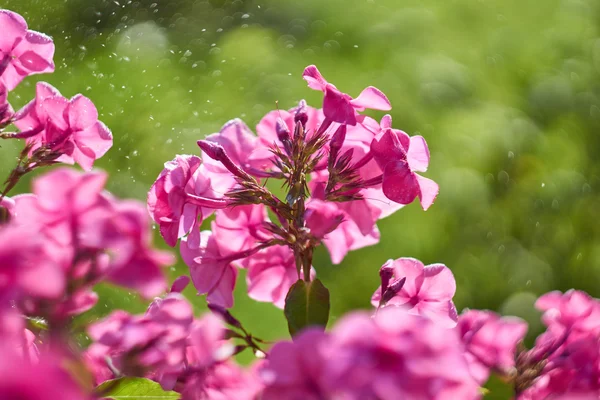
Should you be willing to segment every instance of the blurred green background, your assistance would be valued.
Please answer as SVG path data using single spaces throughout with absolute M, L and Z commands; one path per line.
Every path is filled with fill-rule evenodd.
M 402 0 L 259 0 L 253 1 L 201 0 L 4 0 L 2 6 L 23 14 L 31 28 L 51 35 L 56 43 L 56 74 L 28 78 L 9 99 L 17 109 L 33 96 L 35 80 L 44 79 L 56 86 L 68 97 L 80 92 L 92 99 L 114 135 L 114 148 L 96 164 L 112 173 L 108 189 L 120 197 L 143 199 L 163 164 L 179 153 L 199 154 L 195 141 L 218 130 L 225 121 L 239 116 L 252 128 L 268 110 L 292 107 L 301 97 L 319 107 L 322 95 L 307 88 L 300 75 L 305 65 L 317 64 L 325 76 L 345 92 L 355 96 L 368 84 L 384 90 L 393 105 L 394 126 L 412 134 L 422 134 L 430 144 L 431 164 L 427 176 L 437 181 L 442 189 L 434 206 L 425 213 L 415 203 L 379 223 L 382 239 L 378 245 L 351 253 L 340 266 L 332 266 L 325 249 L 318 250 L 314 266 L 332 294 L 333 321 L 346 311 L 369 307 L 370 296 L 378 285 L 378 269 L 387 259 L 411 255 L 428 263 L 443 262 L 455 273 L 458 288 L 455 301 L 460 311 L 465 307 L 487 308 L 527 318 L 535 334 L 541 327 L 531 306 L 537 296 L 549 290 L 578 288 L 600 298 L 600 157 L 600 3 L 594 0 Z M 280 309 L 247 299 L 243 274 L 238 282 L 234 312 L 256 335 L 269 339 L 286 336 L 287 329 Z M 146 305 L 130 293 L 102 287 L 103 299 L 94 312 L 102 316 L 116 306 L 142 312 Z M 2 176 L 7 176 L 19 149 L 4 141 L 0 163 Z M 190 298 L 201 308 L 204 301 L 188 289 Z M 172 277 L 187 269 L 180 264 L 171 270 Z M 29 190 L 27 180 L 12 194 Z M 383 113 L 369 113 L 378 119 Z

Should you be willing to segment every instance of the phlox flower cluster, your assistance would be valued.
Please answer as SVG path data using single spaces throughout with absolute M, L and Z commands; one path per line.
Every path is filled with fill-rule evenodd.
M 314 65 L 302 73 L 310 88 L 323 92 L 323 106 L 314 109 L 302 101 L 289 110 L 272 110 L 256 125 L 256 135 L 238 118 L 226 123 L 220 131 L 198 141 L 198 155 L 178 155 L 166 165 L 148 192 L 147 204 L 117 198 L 104 190 L 108 175 L 91 167 L 112 146 L 112 136 L 91 100 L 78 94 L 68 100 L 47 83 L 37 83 L 35 98 L 16 113 L 9 103 L 9 94 L 26 76 L 54 71 L 52 38 L 28 29 L 23 17 L 13 12 L 0 9 L 0 139 L 23 141 L 23 149 L 0 194 L 0 399 L 39 400 L 86 400 L 110 398 L 114 392 L 191 400 L 446 400 L 483 398 L 487 380 L 493 375 L 503 380 L 517 400 L 600 399 L 600 301 L 579 290 L 543 294 L 536 303 L 546 329 L 529 349 L 524 344 L 528 326 L 523 320 L 484 310 L 457 311 L 453 300 L 457 287 L 452 271 L 442 263 L 427 265 L 413 258 L 391 258 L 379 268 L 380 283 L 370 299 L 372 308 L 343 315 L 326 331 L 330 294 L 317 277 L 312 261 L 313 250 L 323 243 L 336 265 L 351 251 L 379 242 L 377 222 L 417 199 L 425 211 L 432 205 L 438 192 L 438 184 L 422 175 L 430 164 L 426 140 L 394 128 L 389 114 L 377 121 L 361 113 L 366 109 L 389 111 L 391 104 L 380 90 L 368 86 L 355 99 L 327 81 Z M 245 269 L 249 297 L 282 308 L 294 338 L 271 343 L 254 336 L 230 310 L 239 269 Z M 103 318 L 91 321 L 86 313 L 99 301 L 93 287 L 100 282 L 120 285 L 151 301 L 145 313 L 136 315 L 117 309 Z M 175 256 L 152 245 L 152 220 L 168 246 L 177 247 L 190 275 L 178 277 L 169 287 L 163 269 L 175 263 Z M 59 163 L 78 164 L 84 171 L 62 166 L 33 178 L 31 193 L 7 196 L 26 173 Z M 198 293 L 205 294 L 210 312 L 198 316 L 183 292 L 191 281 Z M 235 355 L 248 350 L 257 358 L 248 368 L 236 364 Z M 281 181 L 284 195 L 276 195 L 265 181 Z

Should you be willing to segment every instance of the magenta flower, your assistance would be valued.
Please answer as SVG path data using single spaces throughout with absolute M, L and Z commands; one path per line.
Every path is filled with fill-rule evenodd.
M 187 340 L 193 320 L 193 309 L 187 300 L 179 293 L 171 293 L 159 303 L 154 304 L 144 316 L 133 316 L 123 311 L 115 311 L 103 320 L 92 324 L 88 329 L 89 336 L 95 341 L 88 350 L 88 356 L 97 361 L 103 357 L 109 357 L 114 366 L 123 373 L 135 376 L 144 376 L 149 373 L 160 376 L 179 371 L 183 368 L 186 358 L 186 352 Z
M 515 365 L 517 344 L 523 340 L 527 331 L 527 325 L 525 321 L 515 317 L 501 317 L 490 311 L 468 310 L 459 316 L 457 328 L 465 348 L 465 355 L 472 375 L 477 382 L 482 385 L 486 382 L 490 374 L 490 370 L 500 371 L 508 374 Z
M 471 377 L 463 355 L 458 336 L 453 331 L 422 317 L 408 314 L 400 309 L 391 307 L 381 310 L 374 319 L 365 313 L 356 313 L 345 316 L 332 330 L 330 343 L 327 347 L 330 354 L 327 358 L 328 383 L 333 387 L 352 394 L 351 399 L 378 399 L 385 400 L 408 399 L 431 399 L 446 400 L 480 398 L 479 387 Z
M 52 59 L 54 54 L 54 44 L 51 38 L 41 33 L 27 29 L 27 25 L 24 19 L 18 14 L 11 11 L 0 9 L 0 25 L 2 29 L 2 34 L 0 38 L 0 82 L 9 90 L 13 90 L 26 76 L 43 73 L 50 73 L 54 71 L 54 64 Z
M 41 82 L 36 85 L 36 98 L 29 103 L 15 115 L 15 124 L 22 132 L 16 136 L 27 138 L 27 142 L 33 145 L 32 151 L 44 146 L 49 149 L 62 154 L 57 160 L 69 164 L 76 162 L 85 170 L 91 170 L 95 160 L 101 157 L 112 147 L 113 141 L 111 132 L 103 123 L 98 120 L 98 112 L 91 100 L 79 94 L 69 100 L 60 95 L 58 91 L 49 84 Z
M 452 301 L 456 288 L 456 283 L 453 275 L 449 268 L 442 264 L 434 264 L 426 266 L 421 262 L 413 258 L 401 258 L 387 262 L 384 267 L 390 264 L 394 269 L 393 277 L 397 279 L 406 278 L 404 285 L 400 291 L 393 298 L 387 302 L 387 305 L 399 306 L 407 310 L 409 314 L 420 315 L 427 317 L 440 324 L 447 327 L 454 327 L 458 319 L 456 309 Z M 381 288 L 378 288 L 373 295 L 371 301 L 374 306 L 378 306 L 381 298 Z
M 594 331 L 600 334 L 600 301 L 591 297 L 585 292 L 571 289 L 563 294 L 558 291 L 553 291 L 539 297 L 535 305 L 540 310 L 544 312 L 542 319 L 547 326 L 552 330 L 560 331 L 569 330 L 578 332 L 581 331 Z
M 261 400 L 315 400 L 335 398 L 343 399 L 346 397 L 335 397 L 341 393 L 335 393 L 335 389 L 330 387 L 327 383 L 327 361 L 332 361 L 325 358 L 329 341 L 328 336 L 320 329 L 309 328 L 295 337 L 293 342 L 278 342 L 270 350 L 268 360 L 259 370 L 259 375 L 265 385 Z
M 2 346 L 0 361 L 0 399 L 15 400 L 92 400 L 91 396 L 84 394 L 80 386 L 64 368 L 66 361 L 59 356 L 49 353 L 45 353 L 35 362 L 26 359 L 13 349 Z M 33 385 L 31 379 L 35 380 Z
M 383 192 L 387 198 L 401 204 L 409 204 L 418 196 L 422 207 L 425 211 L 432 205 L 439 191 L 439 186 L 433 181 L 414 172 L 426 172 L 429 162 L 429 150 L 423 137 L 419 136 L 410 137 L 402 131 L 385 128 L 382 132 L 371 144 L 371 154 L 383 172 Z
M 264 223 L 268 221 L 267 211 L 264 205 L 245 205 L 228 208 L 218 211 L 212 228 L 213 233 L 222 255 L 227 256 L 240 252 L 249 250 L 256 245 L 258 241 L 269 239 L 272 235 L 265 229 Z
M 271 302 L 279 308 L 283 308 L 285 303 L 285 298 L 291 286 L 299 279 L 293 252 L 289 247 L 280 245 L 267 248 L 247 258 L 246 263 L 248 269 L 247 280 L 249 297 L 258 301 Z M 311 277 L 315 276 L 314 269 L 311 268 Z
M 215 133 L 206 137 L 206 141 L 213 142 L 221 145 L 232 162 L 246 172 L 252 174 L 262 170 L 269 161 L 261 159 L 257 154 L 261 147 L 258 137 L 252 133 L 245 123 L 239 119 L 233 119 L 225 124 L 221 129 L 219 133 Z M 212 179 L 214 188 L 217 193 L 224 194 L 234 187 L 236 183 L 235 178 L 229 170 L 219 161 L 213 159 L 203 152 L 203 160 L 207 170 Z
M 311 89 L 322 91 L 325 95 L 323 102 L 323 112 L 326 118 L 332 121 L 343 124 L 354 125 L 362 120 L 362 116 L 357 113 L 366 109 L 387 110 L 391 110 L 391 104 L 385 95 L 377 88 L 370 86 L 363 90 L 355 100 L 347 94 L 341 92 L 332 84 L 327 82 L 320 73 L 316 66 L 312 65 L 305 68 L 303 76 Z
M 148 193 L 148 210 L 152 218 L 159 226 L 161 234 L 169 246 L 173 247 L 179 239 L 189 234 L 189 245 L 196 248 L 199 244 L 199 228 L 202 220 L 210 215 L 217 208 L 223 208 L 228 204 L 225 200 L 217 199 L 211 180 L 199 157 L 188 155 L 179 155 L 173 160 L 165 163 L 165 168 L 160 174 Z
M 232 259 L 224 256 L 214 235 L 211 231 L 202 231 L 200 234 L 200 242 L 199 247 L 190 247 L 187 239 L 182 239 L 180 249 L 183 260 L 189 268 L 192 281 L 199 294 L 207 294 L 207 302 L 229 308 L 233 306 L 233 292 L 237 276 L 237 271 L 236 267 L 232 265 Z
M 306 227 L 310 229 L 310 233 L 315 237 L 321 240 L 338 228 L 339 225 L 344 221 L 345 213 L 341 211 L 338 205 L 330 202 L 321 201 L 317 199 L 313 199 L 306 208 L 305 217 L 305 221 Z

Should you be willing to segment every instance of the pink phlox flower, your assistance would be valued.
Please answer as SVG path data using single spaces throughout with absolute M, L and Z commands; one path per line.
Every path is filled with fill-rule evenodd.
M 200 376 L 193 376 L 186 384 L 182 394 L 182 400 L 228 400 L 232 399 L 241 400 L 255 400 L 262 387 L 251 371 L 246 371 L 232 361 L 228 361 L 217 364 L 206 373 Z
M 579 333 L 594 332 L 600 335 L 600 300 L 590 297 L 586 292 L 571 289 L 563 294 L 558 291 L 549 292 L 541 296 L 537 300 L 535 305 L 539 310 L 543 311 L 542 320 L 550 330 L 561 332 L 568 330 L 571 339 Z
M 70 164 L 76 162 L 85 170 L 91 170 L 95 160 L 101 157 L 112 147 L 113 141 L 111 132 L 103 123 L 98 120 L 98 111 L 90 99 L 79 94 L 69 99 L 64 98 L 55 88 L 45 82 L 41 82 L 36 85 L 36 98 L 15 114 L 15 124 L 22 132 L 21 137 L 26 138 L 28 143 L 32 146 L 31 152 L 43 146 L 61 154 L 56 160 Z
M 43 73 L 50 73 L 54 71 L 53 57 L 55 48 L 51 38 L 41 33 L 27 29 L 26 21 L 17 13 L 7 10 L 0 9 L 0 25 L 2 29 L 2 34 L 0 38 L 0 82 L 9 90 L 13 90 L 26 76 Z
M 410 137 L 404 132 L 387 127 L 371 142 L 370 149 L 374 159 L 383 173 L 382 189 L 385 196 L 391 200 L 401 204 L 409 204 L 418 196 L 422 207 L 425 211 L 432 205 L 439 191 L 439 187 L 435 182 L 416 173 L 426 171 L 429 163 L 429 151 L 423 136 L 416 136 Z
M 189 234 L 188 244 L 196 248 L 199 244 L 199 228 L 202 220 L 211 215 L 215 208 L 223 208 L 226 204 L 225 200 L 219 199 L 213 187 L 212 182 L 207 171 L 199 157 L 190 155 L 179 155 L 173 160 L 165 163 L 165 168 L 160 174 L 148 193 L 147 203 L 149 212 L 152 218 L 159 226 L 160 232 L 167 244 L 174 247 L 179 239 Z
M 328 335 L 319 329 L 308 328 L 295 337 L 293 342 L 284 341 L 276 343 L 269 352 L 268 361 L 261 366 L 258 373 L 265 386 L 262 396 L 262 400 L 316 400 L 328 398 L 342 398 L 327 384 L 328 372 L 326 362 L 326 348 L 329 342 Z
M 303 78 L 307 81 L 309 88 L 324 92 L 323 108 L 323 112 L 326 118 L 332 121 L 344 124 L 354 125 L 362 120 L 362 116 L 357 113 L 367 109 L 384 110 L 391 110 L 391 104 L 385 95 L 377 88 L 370 86 L 363 90 L 355 100 L 347 94 L 341 92 L 332 84 L 327 82 L 320 73 L 316 66 L 312 65 L 305 68 L 303 74 Z
M 473 377 L 482 385 L 487 381 L 491 369 L 505 373 L 509 373 L 511 368 L 515 367 L 515 359 L 517 346 L 524 338 L 527 331 L 527 325 L 525 321 L 515 317 L 502 317 L 490 311 L 468 310 L 459 316 L 457 328 L 465 349 L 465 355 Z
M 427 318 L 409 314 L 399 308 L 389 307 L 381 310 L 373 319 L 369 314 L 358 312 L 347 315 L 337 323 L 331 332 L 326 368 L 328 375 L 327 382 L 333 387 L 352 394 L 352 399 L 379 399 L 384 400 L 407 399 L 477 399 L 481 397 L 478 384 L 472 379 L 461 348 L 458 336 L 453 330 L 449 330 Z
M 456 283 L 453 275 L 449 268 L 442 264 L 434 264 L 426 266 L 421 262 L 413 258 L 401 258 L 391 261 L 394 269 L 394 278 L 399 279 L 405 276 L 406 280 L 403 287 L 392 299 L 387 302 L 387 306 L 397 306 L 407 310 L 409 314 L 421 315 L 429 318 L 445 327 L 454 327 L 458 319 L 457 312 L 452 300 L 456 290 Z M 374 306 L 378 306 L 381 296 L 381 288 L 378 288 L 373 295 L 371 301 Z
M 279 308 L 283 308 L 285 303 L 285 298 L 291 286 L 299 279 L 293 252 L 288 246 L 282 246 L 278 245 L 266 248 L 247 258 L 246 263 L 248 270 L 247 277 L 248 291 L 248 295 L 255 300 L 265 302 L 270 302 Z M 311 267 L 311 277 L 316 276 L 316 272 Z
M 233 292 L 238 272 L 236 267 L 232 264 L 232 260 L 223 255 L 214 234 L 210 231 L 202 231 L 200 234 L 200 243 L 198 247 L 190 247 L 187 238 L 182 239 L 180 247 L 181 256 L 183 260 L 189 268 L 192 281 L 199 294 L 207 294 L 207 301 L 230 309 L 233 305 Z

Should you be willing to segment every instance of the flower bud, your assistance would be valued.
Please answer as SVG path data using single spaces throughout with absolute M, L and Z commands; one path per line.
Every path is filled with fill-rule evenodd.
M 294 122 L 298 123 L 299 122 L 301 123 L 303 127 L 305 127 L 308 120 L 307 105 L 306 101 L 304 100 L 300 100 L 300 101 L 297 108 L 296 107 L 296 112 L 294 118 Z
M 384 292 L 382 297 L 381 300 L 381 305 L 385 305 L 388 302 L 400 292 L 404 285 L 407 277 L 403 277 L 403 278 L 393 281 L 386 291 Z

